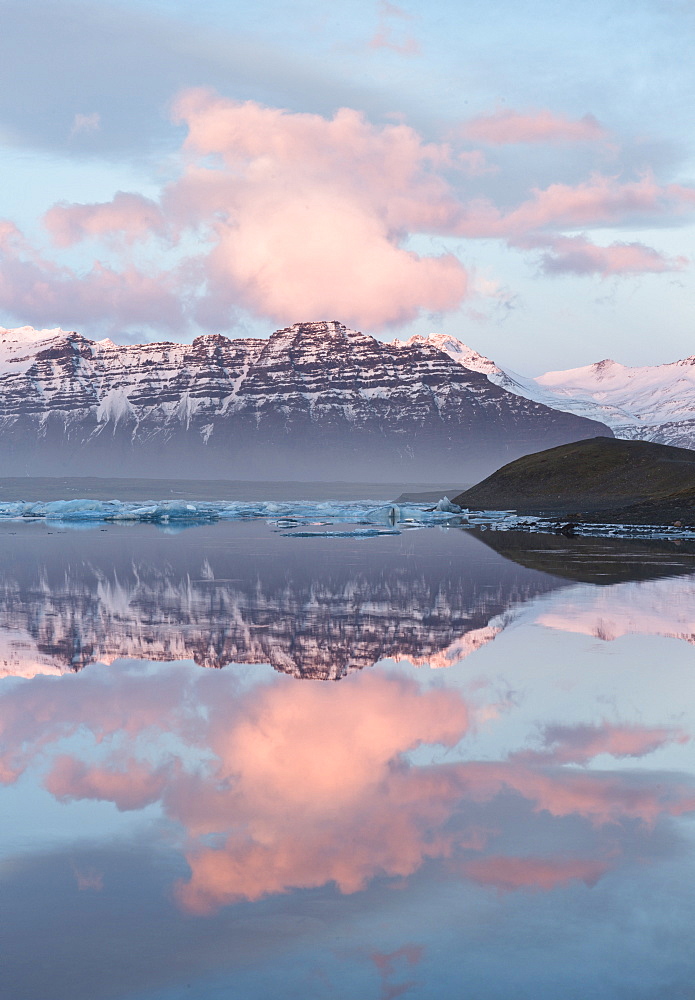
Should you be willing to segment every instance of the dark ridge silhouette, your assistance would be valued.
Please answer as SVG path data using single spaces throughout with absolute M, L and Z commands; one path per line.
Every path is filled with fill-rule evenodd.
M 506 465 L 478 484 L 455 497 L 454 502 L 466 508 L 514 510 L 522 514 L 545 514 L 572 521 L 669 524 L 679 520 L 685 526 L 695 521 L 695 451 L 647 442 L 598 437 L 565 445 L 522 457 Z
M 695 574 L 695 542 L 661 540 L 600 538 L 579 536 L 569 541 L 562 536 L 521 531 L 484 531 L 474 530 L 470 533 L 502 556 L 524 567 L 576 582 L 605 585 Z

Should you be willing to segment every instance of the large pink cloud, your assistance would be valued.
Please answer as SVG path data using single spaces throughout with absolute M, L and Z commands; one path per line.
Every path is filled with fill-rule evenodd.
M 0 705 L 6 779 L 12 781 L 30 764 L 49 759 L 44 786 L 62 802 L 77 799 L 111 801 L 120 809 L 138 809 L 158 801 L 169 819 L 181 828 L 190 875 L 175 887 L 179 904 L 192 913 L 208 913 L 232 901 L 333 884 L 344 894 L 361 890 L 377 877 L 405 878 L 433 860 L 451 867 L 452 872 L 498 888 L 551 890 L 578 878 L 589 885 L 624 859 L 623 831 L 641 829 L 646 839 L 655 823 L 695 810 L 695 792 L 688 782 L 670 774 L 589 768 L 596 755 L 641 756 L 686 737 L 673 729 L 622 724 L 548 727 L 542 734 L 541 749 L 520 751 L 500 760 L 466 760 L 460 748 L 452 760 L 441 753 L 467 737 L 473 714 L 457 689 L 423 687 L 399 675 L 379 672 L 356 674 L 337 685 L 304 683 L 282 677 L 244 690 L 231 674 L 191 674 L 179 670 L 160 676 L 99 673 L 65 678 L 39 678 L 10 689 Z M 61 742 L 79 730 L 94 735 L 95 750 L 64 754 Z M 528 856 L 522 846 L 533 839 L 535 816 L 544 826 L 545 853 Z M 422 746 L 440 746 L 430 763 L 413 763 L 408 755 Z M 582 833 L 569 858 L 563 847 L 569 821 Z M 158 732 L 166 733 L 166 753 L 159 759 L 153 753 Z
M 474 141 L 492 145 L 498 145 L 528 143 L 571 143 L 603 140 L 607 139 L 607 133 L 592 115 L 587 114 L 580 119 L 570 119 L 546 109 L 523 113 L 510 109 L 501 109 L 490 115 L 481 115 L 468 121 L 464 128 L 465 134 Z
M 342 107 L 331 118 L 231 100 L 201 88 L 183 92 L 173 105 L 173 119 L 188 130 L 177 160 L 179 173 L 155 199 L 120 191 L 107 203 L 55 205 L 43 218 L 55 248 L 85 255 L 82 267 L 68 266 L 33 248 L 11 224 L 0 223 L 0 306 L 25 323 L 122 327 L 142 324 L 183 333 L 192 326 L 226 330 L 242 310 L 282 325 L 302 319 L 337 318 L 353 326 L 375 330 L 410 321 L 422 313 L 455 311 L 470 294 L 462 240 L 497 239 L 525 253 L 541 253 L 541 271 L 550 274 L 621 276 L 679 270 L 686 262 L 639 242 L 615 242 L 603 248 L 576 232 L 600 227 L 678 225 L 695 209 L 695 190 L 682 184 L 661 184 L 655 177 L 594 174 L 574 184 L 559 179 L 542 187 L 531 187 L 514 203 L 502 206 L 490 198 L 488 176 L 502 169 L 469 141 L 473 133 L 491 147 L 510 142 L 566 142 L 602 138 L 602 128 L 589 116 L 574 122 L 545 109 L 526 114 L 510 111 L 480 117 L 442 141 L 429 141 L 406 123 L 374 124 L 357 110 Z M 434 250 L 433 236 L 451 240 Z
M 408 235 L 446 231 L 458 204 L 440 170 L 450 161 L 448 147 L 425 143 L 414 130 L 404 125 L 373 126 L 359 112 L 341 108 L 332 119 L 225 100 L 203 90 L 184 93 L 174 108 L 175 118 L 189 126 L 185 149 L 195 159 L 183 178 L 165 193 L 164 207 L 177 221 L 195 226 L 208 226 L 215 239 L 205 267 L 211 305 L 227 310 L 231 301 L 283 323 L 299 316 L 337 315 L 353 324 L 376 328 L 414 318 L 423 309 L 443 311 L 456 308 L 467 294 L 467 273 L 453 255 L 421 256 L 404 246 Z M 207 169 L 196 164 L 200 157 L 219 156 L 223 169 Z

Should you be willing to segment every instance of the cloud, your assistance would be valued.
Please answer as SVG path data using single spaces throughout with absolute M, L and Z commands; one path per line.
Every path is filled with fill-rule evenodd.
M 164 189 L 160 206 L 140 196 L 119 192 L 111 203 L 54 206 L 43 219 L 58 246 L 67 246 L 92 236 L 118 237 L 126 244 L 171 230 L 197 233 L 201 253 L 170 273 L 167 287 L 160 281 L 165 296 L 175 287 L 181 301 L 193 300 L 193 314 L 210 326 L 224 328 L 239 307 L 285 324 L 299 317 L 337 316 L 351 324 L 377 329 L 415 318 L 420 312 L 454 310 L 467 295 L 467 273 L 454 255 L 421 256 L 403 245 L 415 234 L 443 231 L 457 206 L 449 186 L 437 170 L 449 157 L 448 147 L 425 143 L 414 130 L 404 125 L 374 126 L 355 110 L 342 109 L 331 119 L 223 99 L 207 91 L 185 92 L 174 106 L 174 119 L 189 128 L 183 152 L 188 161 L 182 177 Z M 160 309 L 162 319 L 176 320 L 171 308 Z
M 468 121 L 464 127 L 464 134 L 470 139 L 490 145 L 499 145 L 529 143 L 541 143 L 560 144 L 584 142 L 604 141 L 607 137 L 607 132 L 592 115 L 587 114 L 581 119 L 569 119 L 545 109 L 527 113 L 522 113 L 509 109 L 501 109 L 490 115 L 482 115 Z
M 595 174 L 588 180 L 575 185 L 555 183 L 543 189 L 534 189 L 531 197 L 510 211 L 502 212 L 489 201 L 481 200 L 471 202 L 459 228 L 460 234 L 475 237 L 497 237 L 520 241 L 518 245 L 541 230 L 609 226 L 672 220 L 685 217 L 695 206 L 695 188 L 677 184 L 660 185 L 652 175 L 646 175 L 635 181 L 621 181 L 618 177 Z
M 549 248 L 540 257 L 541 270 L 550 275 L 570 274 L 579 275 L 597 274 L 605 277 L 632 274 L 661 273 L 683 270 L 689 262 L 685 256 L 670 257 L 642 243 L 637 242 L 627 243 L 615 242 L 607 246 L 598 246 L 582 236 L 569 237 L 557 237 L 548 241 Z
M 302 316 L 338 315 L 348 323 L 376 328 L 413 319 L 423 310 L 445 311 L 456 308 L 467 294 L 467 272 L 452 254 L 422 257 L 402 246 L 409 235 L 440 231 L 456 206 L 448 185 L 436 170 L 448 157 L 448 148 L 425 143 L 413 129 L 403 125 L 374 126 L 353 109 L 340 109 L 332 119 L 225 100 L 205 91 L 191 91 L 181 96 L 174 109 L 175 118 L 187 124 L 189 132 L 184 148 L 196 158 L 217 156 L 226 169 L 212 170 L 195 165 L 165 195 L 164 208 L 182 224 L 209 226 L 215 242 L 205 264 L 208 293 L 207 310 L 226 312 L 233 300 L 245 308 L 283 322 Z
M 88 114 L 79 113 L 74 116 L 72 126 L 70 132 L 71 137 L 83 132 L 88 133 L 98 131 L 101 126 L 101 116 L 96 112 Z
M 423 960 L 424 947 L 413 944 L 409 944 L 391 952 L 372 952 L 369 957 L 376 967 L 382 981 L 381 992 L 381 1000 L 392 1000 L 410 991 L 417 983 L 413 980 L 408 980 L 404 982 L 395 982 L 394 978 L 404 971 L 409 971 Z
M 522 751 L 514 755 L 517 760 L 545 760 L 563 764 L 571 763 L 584 764 L 601 754 L 608 754 L 618 758 L 645 756 L 671 743 L 686 743 L 691 738 L 684 731 L 668 727 L 647 727 L 639 725 L 614 724 L 604 720 L 601 724 L 571 726 L 551 725 L 544 728 L 541 739 L 543 749 L 536 751 Z
M 114 266 L 94 259 L 84 271 L 56 264 L 31 246 L 14 224 L 0 219 L 0 307 L 21 320 L 39 327 L 61 325 L 70 330 L 79 324 L 148 324 L 161 329 L 181 328 L 184 324 L 182 305 L 170 275 L 152 270 L 148 274 L 130 262 Z M 57 215 L 50 218 L 61 240 L 69 242 L 71 234 L 95 224 L 77 214 L 62 218 L 59 227 Z
M 574 880 L 579 880 L 592 887 L 612 865 L 607 861 L 578 858 L 551 858 L 488 856 L 466 863 L 465 872 L 474 880 L 482 884 L 494 886 L 499 889 L 507 890 L 528 889 L 548 891 Z
M 604 872 L 623 864 L 636 836 L 645 851 L 654 825 L 695 809 L 695 790 L 685 777 L 653 771 L 578 770 L 599 755 L 642 756 L 683 735 L 670 729 L 608 724 L 546 728 L 539 751 L 522 750 L 498 761 L 454 760 L 414 764 L 408 755 L 420 746 L 454 747 L 468 734 L 472 711 L 456 689 L 424 688 L 400 675 L 374 672 L 353 675 L 338 686 L 281 679 L 240 690 L 233 675 L 191 675 L 179 670 L 160 676 L 95 673 L 74 678 L 37 678 L 32 684 L 14 687 L 2 699 L 2 764 L 9 782 L 35 760 L 53 757 L 44 786 L 63 802 L 82 799 L 112 802 L 121 810 L 139 809 L 158 801 L 166 817 L 181 829 L 190 875 L 176 884 L 176 898 L 187 912 L 206 915 L 232 902 L 332 884 L 342 893 L 362 891 L 374 878 L 403 878 L 436 861 L 476 881 L 503 889 L 552 890 L 576 879 L 592 885 Z M 89 761 L 55 751 L 76 731 L 93 733 L 99 760 Z M 167 756 L 160 762 L 152 760 L 153 732 L 169 733 Z M 398 952 L 379 957 L 388 988 L 395 963 L 409 956 Z M 544 853 L 528 855 L 523 845 L 538 842 L 537 829 L 543 829 Z M 566 855 L 567 821 L 575 828 L 573 855 Z
M 92 799 L 112 801 L 120 811 L 139 810 L 160 798 L 166 784 L 166 770 L 161 768 L 153 770 L 144 763 L 131 758 L 120 761 L 118 769 L 110 767 L 91 767 L 68 755 L 56 757 L 51 770 L 44 781 L 45 788 L 61 801 Z
M 358 891 L 378 874 L 403 877 L 418 869 L 426 858 L 448 853 L 448 834 L 422 835 L 442 814 L 441 796 L 450 781 L 435 768 L 409 766 L 403 754 L 423 744 L 453 745 L 466 733 L 469 709 L 459 694 L 444 690 L 421 691 L 415 683 L 393 676 L 369 673 L 342 683 L 339 688 L 321 685 L 271 685 L 256 690 L 242 703 L 240 717 L 231 723 L 227 712 L 214 714 L 209 742 L 219 761 L 214 783 L 182 785 L 167 796 L 167 807 L 197 839 L 228 825 L 227 816 L 236 815 L 236 822 L 221 846 L 212 849 L 194 840 L 186 856 L 192 875 L 178 886 L 178 899 L 187 910 L 203 914 L 237 899 L 256 899 L 300 886 L 313 888 L 333 881 L 344 894 Z M 335 849 L 337 844 L 350 845 L 348 850 Z
M 110 202 L 54 205 L 43 217 L 54 246 L 85 254 L 84 267 L 70 269 L 28 245 L 19 232 L 6 230 L 0 270 L 0 306 L 26 324 L 110 324 L 110 329 L 144 324 L 181 333 L 194 327 L 226 330 L 242 310 L 282 325 L 308 318 L 337 317 L 350 325 L 377 331 L 427 314 L 455 311 L 471 296 L 469 273 L 453 252 L 421 251 L 428 238 L 498 239 L 525 253 L 541 251 L 541 272 L 620 276 L 680 270 L 687 263 L 639 243 L 616 243 L 602 248 L 568 230 L 639 224 L 678 224 L 695 209 L 695 189 L 679 184 L 661 184 L 649 173 L 635 180 L 597 174 L 577 184 L 555 183 L 533 190 L 521 202 L 506 209 L 474 193 L 476 182 L 494 169 L 479 150 L 462 149 L 457 139 L 431 143 L 404 123 L 374 124 L 353 108 L 341 108 L 330 118 L 224 98 L 207 89 L 183 91 L 173 105 L 173 120 L 188 130 L 178 157 L 179 175 L 164 186 L 157 200 L 119 190 Z
M 156 203 L 140 195 L 118 191 L 111 202 L 105 203 L 68 205 L 64 203 L 53 206 L 43 217 L 44 225 L 51 235 L 54 244 L 60 247 L 69 247 L 85 239 L 103 236 L 119 236 L 129 243 L 141 239 L 146 239 L 153 235 L 162 235 L 165 230 L 165 223 L 160 210 Z
M 369 49 L 388 49 L 402 55 L 411 56 L 420 54 L 420 46 L 415 37 L 399 30 L 396 26 L 399 21 L 407 21 L 412 19 L 412 15 L 388 0 L 380 0 L 379 5 L 380 16 L 377 28 L 369 43 Z

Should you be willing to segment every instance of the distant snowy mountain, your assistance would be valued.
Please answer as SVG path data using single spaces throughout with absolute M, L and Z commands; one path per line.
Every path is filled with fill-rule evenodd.
M 581 416 L 601 421 L 609 426 L 618 438 L 639 439 L 682 447 L 695 448 L 695 355 L 676 362 L 655 366 L 629 367 L 609 359 L 584 367 L 547 373 L 536 378 L 529 378 L 499 367 L 494 362 L 472 350 L 456 338 L 448 335 L 433 334 L 428 337 L 416 337 L 407 342 L 429 343 L 446 352 L 451 358 L 470 370 L 484 373 L 492 383 L 528 399 Z
M 108 340 L 93 342 L 73 331 L 0 328 L 0 462 L 4 475 L 134 475 L 256 479 L 351 479 L 393 481 L 479 478 L 522 454 L 609 432 L 606 425 L 552 408 L 496 381 L 496 366 L 472 352 L 452 356 L 458 342 L 434 337 L 387 344 L 335 322 L 300 323 L 272 334 L 269 339 L 231 339 L 218 335 L 199 336 L 191 345 L 171 343 L 117 345 Z

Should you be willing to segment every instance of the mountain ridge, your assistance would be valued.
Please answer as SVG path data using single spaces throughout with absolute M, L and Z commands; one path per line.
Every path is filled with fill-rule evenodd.
M 604 424 L 556 410 L 495 385 L 485 374 L 458 363 L 434 343 L 414 341 L 387 344 L 336 322 L 297 323 L 263 338 L 230 339 L 219 334 L 200 335 L 190 345 L 167 342 L 117 346 L 111 340 L 91 341 L 78 333 L 60 330 L 0 329 L 0 456 L 5 474 L 64 475 L 78 468 L 87 475 L 118 468 L 120 475 L 162 474 L 252 479 L 349 478 L 396 481 L 405 478 L 469 481 L 524 453 L 609 431 Z
M 429 341 L 465 367 L 484 373 L 489 380 L 510 392 L 555 408 L 600 421 L 610 427 L 616 437 L 628 440 L 644 440 L 678 447 L 695 448 L 695 355 L 660 365 L 628 366 L 609 358 L 577 368 L 547 372 L 534 378 L 522 375 L 501 366 L 470 348 L 455 337 L 444 333 L 418 337 L 422 342 Z

